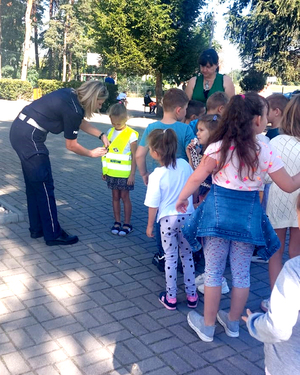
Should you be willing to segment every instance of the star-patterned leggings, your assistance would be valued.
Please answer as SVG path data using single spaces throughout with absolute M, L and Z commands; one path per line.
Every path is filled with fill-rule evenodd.
M 187 219 L 189 215 L 178 215 L 174 216 L 167 216 L 160 219 L 162 244 L 165 255 L 165 266 L 166 288 L 168 299 L 176 298 L 177 288 L 177 276 L 178 254 L 178 250 L 180 255 L 183 267 L 185 288 L 185 291 L 188 297 L 192 297 L 196 296 L 195 275 L 194 261 L 193 260 L 192 251 L 187 241 L 183 236 L 181 229 L 182 226 Z
M 232 274 L 232 286 L 239 288 L 248 288 L 250 285 L 250 265 L 254 249 L 254 245 L 252 244 L 235 241 L 231 241 L 223 238 L 215 237 L 205 237 L 204 242 L 205 272 L 205 285 L 211 287 L 222 285 L 222 278 L 226 265 L 227 256 L 229 255 L 231 272 Z

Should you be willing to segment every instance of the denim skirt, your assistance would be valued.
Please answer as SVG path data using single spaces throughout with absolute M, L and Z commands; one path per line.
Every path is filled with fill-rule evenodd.
M 229 240 L 253 244 L 257 246 L 259 256 L 266 260 L 270 258 L 280 247 L 280 242 L 276 233 L 272 227 L 260 203 L 258 191 L 240 191 L 228 189 L 213 184 L 210 191 L 205 199 L 189 218 L 183 228 L 183 234 L 190 244 L 194 251 L 197 251 L 201 245 L 201 238 L 210 236 L 224 238 Z

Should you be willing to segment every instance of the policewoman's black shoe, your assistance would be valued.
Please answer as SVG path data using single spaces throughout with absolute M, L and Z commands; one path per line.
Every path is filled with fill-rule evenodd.
M 69 245 L 77 243 L 79 239 L 78 238 L 75 234 L 75 236 L 70 235 L 66 232 L 63 229 L 62 232 L 60 236 L 54 240 L 46 241 L 46 245 L 50 246 L 63 245 Z
M 43 231 L 41 230 L 36 232 L 34 231 L 30 231 L 30 234 L 31 238 L 36 239 L 42 237 L 43 237 Z

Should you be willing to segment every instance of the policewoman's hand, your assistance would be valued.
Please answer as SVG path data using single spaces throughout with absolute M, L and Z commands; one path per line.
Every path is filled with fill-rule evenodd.
M 104 147 L 100 147 L 96 148 L 92 150 L 90 150 L 90 157 L 95 158 L 103 156 L 107 153 L 107 149 Z
M 101 138 L 102 141 L 105 147 L 109 147 L 110 143 L 106 135 L 104 134 Z

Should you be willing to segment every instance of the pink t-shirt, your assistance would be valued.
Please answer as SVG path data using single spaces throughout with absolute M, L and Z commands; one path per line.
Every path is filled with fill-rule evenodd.
M 230 159 L 231 155 L 234 149 L 234 145 L 231 146 L 228 154 L 227 161 L 222 169 L 216 174 L 212 176 L 212 182 L 217 185 L 229 189 L 246 191 L 259 190 L 264 183 L 265 178 L 268 173 L 272 173 L 284 167 L 282 160 L 277 154 L 274 148 L 269 144 L 257 141 L 261 148 L 259 155 L 259 165 L 252 180 L 247 176 L 247 172 L 246 168 L 244 173 L 242 170 L 242 179 L 239 178 L 238 171 L 239 162 L 235 152 L 231 161 Z M 210 144 L 205 151 L 205 155 L 207 155 L 219 162 L 220 158 L 220 148 L 223 141 L 218 141 L 218 142 Z

